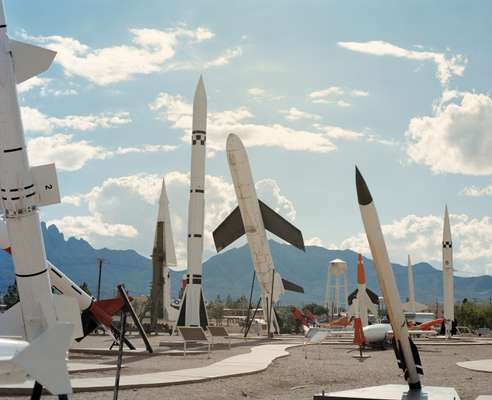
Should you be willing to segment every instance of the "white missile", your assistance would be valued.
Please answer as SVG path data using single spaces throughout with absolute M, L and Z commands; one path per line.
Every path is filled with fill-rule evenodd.
M 72 337 L 73 325 L 58 321 L 49 275 L 46 266 L 46 257 L 37 208 L 45 205 L 58 203 L 60 199 L 54 164 L 33 168 L 29 164 L 17 96 L 16 84 L 28 79 L 46 70 L 56 54 L 49 50 L 10 40 L 7 34 L 3 5 L 0 1 L 0 124 L 1 128 L 0 149 L 0 184 L 1 206 L 5 215 L 8 233 L 12 244 L 12 254 L 20 302 L 20 312 L 21 322 L 18 333 L 31 345 L 25 357 L 36 356 L 51 360 L 45 364 L 45 373 L 39 383 L 45 386 L 54 394 L 64 395 L 72 391 L 66 367 L 65 355 Z M 32 346 L 46 339 L 51 344 L 54 339 L 57 350 L 49 346 Z M 13 312 L 3 314 L 0 324 L 5 325 L 5 319 L 13 318 Z
M 208 318 L 202 288 L 202 266 L 204 223 L 204 198 L 206 146 L 207 108 L 207 97 L 202 77 L 200 77 L 195 93 L 193 103 L 192 134 L 192 147 L 190 181 L 190 192 L 188 216 L 187 263 L 188 261 L 187 283 L 181 303 L 177 322 L 177 326 L 201 326 L 205 328 L 208 326 Z
M 380 287 L 383 293 L 387 309 L 388 316 L 393 330 L 393 345 L 398 362 L 399 367 L 404 371 L 404 375 L 409 385 L 410 389 L 420 389 L 421 387 L 419 374 L 423 374 L 419 355 L 416 347 L 410 337 L 406 321 L 403 313 L 398 290 L 395 279 L 389 259 L 384 238 L 375 206 L 372 197 L 364 180 L 358 169 L 356 167 L 356 186 L 359 206 L 364 226 L 377 274 Z
M 302 234 L 299 230 L 263 203 L 258 200 L 247 154 L 245 149 L 239 137 L 234 134 L 230 134 L 227 139 L 226 149 L 229 167 L 237 199 L 239 205 L 232 212 L 213 233 L 217 253 L 246 233 L 254 269 L 262 290 L 262 300 L 264 313 L 269 320 L 268 325 L 271 332 L 278 331 L 278 324 L 274 313 L 269 311 L 278 300 L 284 290 L 303 292 L 301 287 L 281 278 L 280 274 L 275 270 L 265 229 L 271 232 L 300 249 L 304 251 L 304 244 Z
M 358 287 L 348 298 L 349 304 L 348 313 L 348 317 L 359 317 L 363 327 L 368 326 L 368 311 L 372 312 L 373 315 L 377 316 L 377 310 L 373 302 L 378 302 L 378 296 L 373 292 L 366 288 L 366 282 L 364 269 L 362 255 L 358 255 L 357 279 Z
M 163 178 L 159 201 L 157 221 L 154 241 L 154 245 L 152 257 L 153 263 L 152 302 L 152 307 L 157 308 L 152 310 L 152 318 L 162 318 L 167 321 L 171 320 L 170 316 L 174 314 L 174 309 L 171 308 L 171 287 L 169 267 L 177 265 L 169 208 L 169 203 L 166 190 L 165 181 Z
M 408 255 L 407 279 L 408 285 L 408 301 L 402 305 L 403 309 L 408 312 L 413 313 L 418 311 L 422 311 L 428 307 L 422 304 L 416 303 L 415 298 L 414 285 L 413 272 L 413 268 L 410 255 Z
M 449 337 L 455 333 L 455 326 L 456 324 L 454 316 L 454 293 L 453 270 L 453 250 L 451 232 L 447 205 L 445 208 L 443 231 L 442 251 L 443 263 L 443 299 L 445 334 Z

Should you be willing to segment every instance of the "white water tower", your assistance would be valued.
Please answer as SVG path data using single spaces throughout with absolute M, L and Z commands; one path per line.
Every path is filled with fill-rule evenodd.
M 328 315 L 336 315 L 340 314 L 342 303 L 347 310 L 348 304 L 348 272 L 347 263 L 344 261 L 339 259 L 335 259 L 329 262 L 327 277 L 325 297 L 325 305 L 328 311 Z M 340 296 L 340 289 L 343 284 L 343 296 L 341 300 Z

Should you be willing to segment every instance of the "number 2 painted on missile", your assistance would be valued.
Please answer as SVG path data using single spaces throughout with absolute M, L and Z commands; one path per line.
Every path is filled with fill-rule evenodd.
M 53 185 L 51 184 L 47 185 L 45 185 L 45 190 L 52 190 L 53 189 Z

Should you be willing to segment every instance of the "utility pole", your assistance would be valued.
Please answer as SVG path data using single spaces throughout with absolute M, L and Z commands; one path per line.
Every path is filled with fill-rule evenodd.
M 109 264 L 109 262 L 101 258 L 97 258 L 98 274 L 97 296 L 97 298 L 98 302 L 100 299 L 100 294 L 101 278 L 102 268 L 103 264 Z

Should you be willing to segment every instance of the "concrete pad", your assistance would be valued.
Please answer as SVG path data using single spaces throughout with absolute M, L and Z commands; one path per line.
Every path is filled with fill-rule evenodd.
M 408 385 L 397 385 L 389 384 L 387 385 L 375 386 L 357 389 L 328 393 L 315 395 L 312 400 L 459 400 L 459 397 L 454 388 L 447 387 L 425 386 L 420 390 L 409 390 Z
M 479 360 L 462 362 L 458 362 L 457 365 L 463 368 L 469 369 L 475 371 L 492 373 L 492 359 L 485 359 L 483 360 Z
M 144 348 L 137 348 L 133 350 L 126 348 L 122 351 L 124 356 L 131 355 L 145 355 L 149 356 L 164 355 L 168 355 L 183 356 L 183 350 L 178 348 L 179 349 L 173 349 L 169 347 L 153 347 L 154 352 L 150 353 Z M 78 348 L 70 349 L 70 353 L 77 354 L 108 355 L 114 356 L 118 354 L 118 348 L 114 347 L 113 349 L 103 348 Z M 186 351 L 187 355 L 198 354 L 206 354 L 207 350 L 192 349 Z
M 92 372 L 111 370 L 116 369 L 116 365 L 108 364 L 85 363 L 80 363 L 68 361 L 68 369 L 69 373 Z M 126 367 L 123 364 L 122 368 Z
M 275 359 L 289 355 L 286 349 L 300 344 L 269 344 L 252 347 L 249 353 L 241 354 L 225 359 L 204 367 L 183 369 L 184 370 L 166 371 L 134 375 L 122 375 L 120 379 L 120 389 L 129 389 L 147 387 L 154 387 L 197 382 L 220 378 L 251 374 L 265 370 Z M 114 377 L 101 377 L 99 378 L 76 378 L 71 380 L 74 392 L 113 390 L 114 384 Z M 0 394 L 28 394 L 32 390 L 33 382 L 29 381 L 22 384 L 0 385 Z

